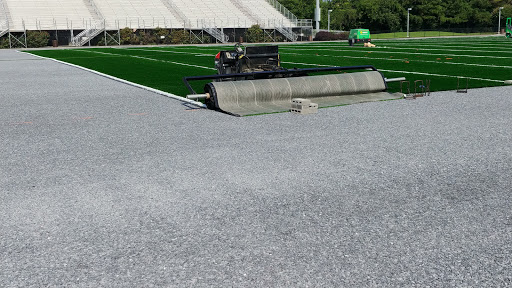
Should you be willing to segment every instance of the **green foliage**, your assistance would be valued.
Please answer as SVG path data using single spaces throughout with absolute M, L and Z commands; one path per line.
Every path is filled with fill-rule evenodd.
M 133 44 L 133 42 L 137 42 L 136 37 L 136 36 L 131 28 L 130 28 L 127 27 L 120 30 L 120 35 L 121 43 L 122 45 Z
M 410 30 L 426 30 L 441 29 L 491 27 L 498 23 L 498 8 L 503 6 L 502 15 L 502 24 L 506 17 L 512 17 L 512 2 L 508 0 L 331 0 L 321 2 L 322 19 L 320 28 L 327 29 L 327 11 L 331 9 L 331 30 L 349 30 L 355 28 L 367 28 L 373 31 L 383 31 L 390 30 L 395 31 L 406 30 L 407 24 L 407 8 L 412 8 L 410 15 Z M 279 1 L 300 18 L 313 18 L 315 1 L 284 0 Z
M 141 31 L 139 34 L 139 38 L 141 46 L 142 45 L 155 45 L 157 42 L 157 37 L 153 34 L 151 30 L 147 30 L 145 31 Z
M 247 30 L 246 35 L 247 42 L 254 43 L 264 42 L 265 38 L 264 36 L 264 32 L 260 27 L 259 25 L 253 25 Z
M 188 44 L 190 41 L 190 37 L 189 32 L 188 32 L 184 30 L 174 30 L 170 33 L 171 43 L 174 44 Z
M 156 38 L 156 43 L 159 44 L 169 44 L 170 42 L 170 38 L 168 37 L 170 33 L 170 31 L 166 29 L 157 27 L 153 31 Z
M 2 37 L 4 38 L 0 38 L 0 49 L 5 49 L 10 48 L 9 43 L 9 39 L 6 37 Z
M 279 2 L 288 9 L 295 15 L 300 19 L 310 19 L 314 18 L 315 0 L 280 0 Z
M 50 37 L 49 33 L 45 31 L 27 31 L 26 34 L 27 46 L 30 48 L 36 48 L 48 46 Z

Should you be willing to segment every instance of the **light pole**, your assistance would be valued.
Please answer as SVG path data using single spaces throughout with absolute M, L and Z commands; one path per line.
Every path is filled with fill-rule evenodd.
M 499 13 L 498 28 L 498 34 L 502 33 L 501 32 L 501 22 L 500 24 L 501 18 L 501 10 L 505 7 L 499 7 Z
M 407 20 L 407 38 L 409 38 L 409 18 L 410 12 L 412 9 L 413 8 L 408 8 L 407 11 L 408 11 Z
M 320 8 L 320 0 L 316 0 L 315 16 L 316 26 L 316 31 L 319 32 L 320 26 L 321 15 Z
M 328 10 L 328 32 L 330 32 L 330 13 L 334 10 Z

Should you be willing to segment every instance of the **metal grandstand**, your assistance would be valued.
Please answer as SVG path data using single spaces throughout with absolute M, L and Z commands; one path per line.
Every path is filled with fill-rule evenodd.
M 26 46 L 23 40 L 27 30 L 50 31 L 59 42 L 75 46 L 82 46 L 88 43 L 95 37 L 103 33 L 115 39 L 112 35 L 119 34 L 119 30 L 126 27 L 133 29 L 153 29 L 157 28 L 189 30 L 191 33 L 206 32 L 218 42 L 238 41 L 236 29 L 246 29 L 257 23 L 269 35 L 278 33 L 289 41 L 296 41 L 299 36 L 304 36 L 303 31 L 310 31 L 312 27 L 312 21 L 308 19 L 299 19 L 276 0 L 112 0 L 0 0 L 0 37 L 7 34 L 14 42 Z

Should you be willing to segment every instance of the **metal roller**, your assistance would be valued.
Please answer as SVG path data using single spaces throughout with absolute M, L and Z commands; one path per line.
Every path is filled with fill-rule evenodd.
M 209 96 L 209 106 L 237 116 L 289 111 L 292 98 L 303 98 L 308 99 L 322 107 L 344 105 L 364 102 L 397 99 L 401 98 L 403 94 L 397 93 L 393 94 L 386 92 L 387 87 L 385 79 L 380 72 L 376 71 L 350 73 L 282 78 L 236 81 L 213 82 L 206 85 L 204 90 Z

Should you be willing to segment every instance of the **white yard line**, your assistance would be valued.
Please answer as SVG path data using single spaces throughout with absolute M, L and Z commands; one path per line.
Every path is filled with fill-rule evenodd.
M 512 69 L 512 66 L 491 65 L 481 64 L 465 63 L 455 62 L 451 62 L 445 61 L 447 62 L 434 61 L 414 59 L 394 58 L 386 58 L 372 57 L 352 56 L 348 56 L 320 55 L 320 54 L 317 56 L 326 57 L 344 58 L 353 59 L 368 59 L 377 60 L 394 61 L 398 61 L 402 62 L 406 61 L 415 62 L 428 63 L 443 64 L 454 65 L 471 66 L 482 67 L 495 68 L 499 68 Z M 306 56 L 308 55 L 297 53 L 282 53 L 280 54 L 293 55 L 299 55 Z
M 112 49 L 125 50 L 144 51 L 156 52 L 163 53 L 185 54 L 190 54 L 196 56 L 205 56 L 211 57 L 215 56 L 210 54 L 194 53 L 184 52 L 169 50 L 155 49 L 151 49 L 133 48 L 114 48 Z
M 360 50 L 350 49 L 352 50 L 344 49 L 339 49 L 335 50 L 331 49 L 323 49 L 320 51 L 332 51 L 336 52 L 345 51 L 363 53 L 373 52 L 377 53 L 394 54 L 404 54 L 406 53 L 410 55 L 421 55 L 444 56 L 461 57 L 476 58 L 482 58 L 505 59 L 511 59 L 511 57 L 500 56 L 496 56 L 492 55 L 493 56 L 473 55 L 453 54 L 449 54 L 441 53 L 443 54 L 429 53 L 410 52 L 386 51 L 378 51 Z M 285 48 L 291 50 L 306 51 L 318 51 L 320 50 L 316 49 L 292 48 Z
M 487 53 L 497 53 L 497 51 L 482 50 L 462 49 L 449 49 L 431 48 L 423 49 L 425 50 L 438 51 L 459 52 L 468 52 Z M 407 50 L 414 50 L 414 49 L 418 50 L 417 48 L 409 47 L 411 48 L 404 47 L 384 46 L 378 46 L 373 48 L 382 49 L 386 49 Z M 512 51 L 501 51 L 500 53 L 512 54 Z M 485 56 L 488 57 L 490 56 Z
M 102 52 L 91 50 L 79 50 L 77 51 L 82 51 L 92 53 L 108 55 L 111 55 L 123 57 L 127 57 L 152 61 L 165 63 L 169 63 L 179 65 L 191 67 L 206 69 L 211 70 L 215 70 L 217 69 L 213 68 L 202 66 L 184 63 L 177 62 L 173 61 L 156 59 L 152 58 L 139 56 L 133 55 L 127 55 L 111 53 L 106 52 Z
M 489 49 L 482 50 L 468 49 L 459 49 L 433 48 L 419 49 L 422 50 L 444 51 L 451 52 L 470 52 L 493 53 L 501 53 L 512 54 L 512 51 L 504 51 L 500 48 L 498 47 L 494 50 L 490 51 Z M 308 48 L 312 47 L 317 48 L 337 48 L 337 50 L 350 51 L 361 51 L 361 49 L 357 49 L 358 47 L 355 49 L 345 45 L 339 46 L 307 46 Z M 415 47 L 408 47 L 386 46 L 377 46 L 377 47 L 370 48 L 374 50 L 381 49 L 386 49 L 407 50 L 420 50 Z M 295 47 L 291 48 L 291 46 L 281 48 L 298 49 L 302 49 Z M 312 50 L 326 50 L 328 49 L 309 49 Z M 484 57 L 490 57 L 488 56 L 481 56 Z M 444 47 L 443 45 L 438 47 Z
M 454 78 L 461 77 L 473 80 L 477 80 L 486 81 L 492 82 L 503 83 L 503 80 L 498 80 L 481 78 L 471 77 L 462 76 L 448 75 L 439 74 L 431 73 L 418 72 L 408 71 L 402 71 L 392 70 L 382 69 L 378 69 L 378 71 L 390 72 L 395 73 L 414 74 L 431 76 L 444 77 L 449 77 Z M 303 65 L 312 66 L 329 67 L 333 65 L 313 64 L 308 63 L 288 62 L 281 62 L 283 63 L 290 64 Z

